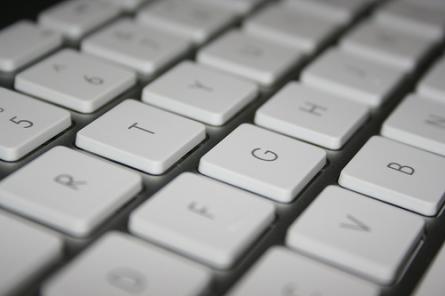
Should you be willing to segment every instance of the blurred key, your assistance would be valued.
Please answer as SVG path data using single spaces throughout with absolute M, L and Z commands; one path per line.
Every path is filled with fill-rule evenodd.
M 378 63 L 374 61 L 351 53 L 336 49 L 331 49 L 313 62 L 302 72 L 302 83 L 333 94 L 361 102 L 373 108 L 378 108 L 397 88 L 404 77 L 404 73 L 399 69 L 393 67 L 382 63 Z
M 198 1 L 210 3 L 220 6 L 233 11 L 237 13 L 238 14 L 243 15 L 247 14 L 256 8 L 256 7 L 265 2 L 265 0 L 189 0 L 192 1 Z
M 421 217 L 411 213 L 341 188 L 336 186 L 330 186 L 325 189 L 294 223 L 288 230 L 287 245 L 292 248 L 345 270 L 372 280 L 381 285 L 388 285 L 394 282 L 422 238 L 425 223 Z
M 290 46 L 309 54 L 314 52 L 320 48 L 332 38 L 339 27 L 336 23 L 328 19 L 303 11 L 291 9 L 287 6 L 282 4 L 268 6 L 267 7 L 246 21 L 244 25 L 244 30 L 249 33 L 279 43 Z
M 113 232 L 106 235 L 80 255 L 72 262 L 46 282 L 42 290 L 42 296 L 96 296 L 159 295 L 191 296 L 200 295 L 207 290 L 210 279 L 210 273 L 207 269 L 167 251 L 152 245 L 144 243 L 128 235 Z
M 438 102 L 445 104 L 445 57 L 443 57 L 437 61 L 429 71 L 425 77 L 420 81 L 417 91 L 422 97 L 434 99 Z
M 244 33 L 237 31 L 231 31 L 205 47 L 198 52 L 197 60 L 201 63 L 250 79 L 265 87 L 270 87 L 276 83 L 286 74 L 294 68 L 302 60 L 303 54 L 291 47 L 280 45 L 267 39 L 263 39 Z
M 62 259 L 63 249 L 62 251 L 63 244 L 61 239 L 54 234 L 36 225 L 1 211 L 0 212 L 0 234 L 1 238 L 0 245 L 0 276 L 2 280 L 0 282 L 0 295 L 11 295 L 15 292 L 21 291 L 29 282 L 43 274 L 47 268 L 56 263 L 58 259 Z
M 445 105 L 432 100 L 411 95 L 404 100 L 387 119 L 383 124 L 381 132 L 383 136 L 429 151 L 445 156 Z
M 41 28 L 29 21 L 20 21 L 0 31 L 0 72 L 14 72 L 61 46 L 63 41 L 61 36 L 53 31 Z
M 200 175 L 189 173 L 184 173 L 175 179 L 133 213 L 130 219 L 129 229 L 132 233 L 204 262 L 218 269 L 227 269 L 233 266 L 241 255 L 274 220 L 274 208 L 272 204 L 252 194 Z
M 16 77 L 15 84 L 16 89 L 26 93 L 77 111 L 83 113 L 92 113 L 105 104 L 109 102 L 128 89 L 136 83 L 136 74 L 121 68 L 121 67 L 109 64 L 97 58 L 82 54 L 70 49 L 64 49 L 39 63 L 29 68 L 22 72 Z
M 176 61 L 187 53 L 191 46 L 190 42 L 185 39 L 181 39 L 176 36 L 158 29 L 144 26 L 129 20 L 121 20 L 86 38 L 82 43 L 82 50 L 87 53 L 130 68 L 136 71 L 144 79 L 148 79 Z
M 50 8 L 39 15 L 39 22 L 42 26 L 61 33 L 69 40 L 76 43 L 78 41 L 87 34 L 115 18 L 119 15 L 120 9 L 110 3 L 100 0 L 69 0 Z
M 233 296 L 244 296 L 248 295 L 263 296 L 279 295 L 288 296 L 300 296 L 344 295 L 379 296 L 379 288 L 373 284 L 329 266 L 282 247 L 273 247 L 268 251 L 244 277 L 236 285 L 228 295 Z
M 201 3 L 193 1 L 175 0 L 165 0 L 152 4 L 141 10 L 137 18 L 141 22 L 175 34 L 182 38 L 186 38 L 198 44 L 202 44 L 220 32 L 233 22 L 236 15 L 233 11 L 224 8 L 210 3 Z
M 190 62 L 183 62 L 144 88 L 142 101 L 209 124 L 218 126 L 224 124 L 257 96 L 258 92 L 258 88 L 255 84 L 208 67 Z
M 70 113 L 60 108 L 39 101 L 33 98 L 2 88 L 0 88 L 0 160 L 15 161 L 23 157 L 38 147 L 68 128 L 71 124 L 71 117 Z
M 125 11 L 129 12 L 133 12 L 135 11 L 143 5 L 152 1 L 154 0 L 102 0 L 102 1 L 111 3 L 124 10 Z

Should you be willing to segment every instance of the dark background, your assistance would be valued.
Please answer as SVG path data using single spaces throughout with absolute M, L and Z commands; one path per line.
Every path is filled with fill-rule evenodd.
M 2 28 L 17 21 L 21 19 L 35 19 L 38 13 L 44 9 L 58 2 L 62 2 L 59 0 L 1 0 L 0 17 L 0 28 Z

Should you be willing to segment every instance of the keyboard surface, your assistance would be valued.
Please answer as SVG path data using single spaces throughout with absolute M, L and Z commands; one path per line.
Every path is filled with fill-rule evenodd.
M 70 0 L 33 3 L 21 9 L 18 1 L 10 4 L 13 8 L 0 21 L 0 257 L 0 296 L 116 295 L 197 296 L 378 296 L 444 296 L 445 285 L 441 279 L 445 266 L 445 218 L 443 214 L 445 192 L 445 2 L 439 0 Z

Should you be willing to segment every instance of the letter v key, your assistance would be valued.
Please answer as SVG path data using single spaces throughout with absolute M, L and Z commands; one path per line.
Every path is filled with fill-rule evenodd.
M 340 227 L 348 229 L 366 232 L 370 232 L 372 230 L 367 225 L 360 221 L 356 218 L 349 214 L 345 217 L 347 218 L 349 222 L 343 223 L 340 224 Z

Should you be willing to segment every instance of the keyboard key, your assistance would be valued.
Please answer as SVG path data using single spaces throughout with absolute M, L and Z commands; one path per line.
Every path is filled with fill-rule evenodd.
M 90 234 L 97 226 L 138 193 L 142 188 L 141 177 L 137 174 L 99 159 L 92 157 L 68 148 L 59 146 L 47 152 L 23 168 L 17 171 L 0 182 L 0 205 L 4 207 L 74 236 L 84 237 Z
M 445 87 L 444 83 L 445 75 L 445 57 L 438 61 L 423 79 L 419 84 L 417 92 L 423 97 L 429 98 L 439 101 L 437 102 L 445 103 Z
M 396 67 L 406 71 L 413 71 L 420 62 L 422 62 L 432 47 L 433 43 L 431 39 L 405 30 L 401 30 L 390 26 L 380 24 L 377 22 L 367 22 L 357 28 L 343 39 L 342 44 L 342 48 L 353 53 Z
M 20 21 L 0 31 L 0 72 L 14 72 L 41 57 L 44 55 L 49 53 L 62 45 L 62 37 L 56 33 L 49 30 L 43 29 L 28 21 Z
M 204 2 L 211 3 L 215 5 L 223 7 L 236 13 L 241 15 L 242 13 L 243 15 L 247 14 L 253 10 L 261 4 L 265 2 L 265 0 L 194 0 L 195 2 L 198 1 Z
M 153 1 L 151 0 L 101 0 L 103 1 L 111 3 L 124 10 L 125 11 L 129 12 L 133 12 L 137 10 L 138 8 L 142 7 L 142 5 L 148 2 Z
M 436 153 L 445 156 L 445 105 L 438 103 L 434 101 L 413 96 L 408 96 L 397 108 L 384 123 L 381 132 L 383 136 Z
M 76 43 L 78 41 L 87 34 L 115 18 L 119 15 L 120 9 L 114 5 L 101 0 L 69 0 L 61 3 L 45 11 L 39 15 L 39 22 L 42 26 L 61 33 L 69 40 Z
M 445 31 L 445 5 L 438 6 L 429 4 L 424 1 L 402 1 L 390 1 L 387 5 L 380 9 L 376 16 L 378 22 L 424 36 L 424 37 L 428 37 L 435 41 L 439 41 L 439 39 L 443 38 Z
M 130 68 L 138 72 L 143 79 L 148 79 L 158 72 L 185 55 L 190 48 L 190 43 L 186 40 L 154 28 L 150 28 L 133 22 L 129 20 L 123 20 L 107 27 L 97 33 L 92 35 L 82 42 L 82 50 L 87 53 L 97 56 Z
M 445 283 L 443 279 L 443 271 L 445 268 L 445 244 L 444 244 L 434 259 L 431 265 L 427 271 L 424 275 L 420 283 L 413 294 L 413 296 L 441 296 L 445 288 Z
M 70 113 L 57 107 L 41 102 L 37 100 L 0 87 L 0 126 L 0 159 L 7 161 L 15 161 L 23 157 L 35 149 L 71 126 L 71 117 Z
M 340 185 L 383 201 L 428 216 L 433 216 L 437 214 L 445 198 L 445 186 L 442 177 L 445 172 L 445 158 L 381 137 L 373 137 L 368 142 L 343 170 L 339 180 Z
M 200 175 L 185 172 L 170 183 L 133 213 L 130 218 L 129 227 L 131 232 L 142 237 L 199 260 L 218 269 L 226 269 L 231 267 L 241 255 L 274 220 L 274 208 L 272 204 L 252 194 Z
M 78 132 L 76 139 L 76 145 L 81 148 L 148 173 L 157 175 L 162 174 L 192 149 L 205 139 L 206 135 L 205 126 L 201 124 L 138 102 L 133 100 L 126 100 L 107 113 Z
M 62 257 L 62 240 L 53 234 L 36 226 L 22 220 L 0 211 L 0 234 L 1 238 L 0 247 L 0 275 L 2 280 L 0 282 L 0 295 L 11 295 L 18 290 L 23 289 L 27 283 L 40 275 L 51 265 L 55 263 L 58 259 Z
M 149 5 L 138 14 L 138 20 L 141 22 L 175 34 L 182 38 L 186 38 L 198 44 L 202 44 L 223 30 L 235 20 L 235 14 L 231 11 L 209 3 L 199 3 L 194 1 L 172 0 L 165 0 Z
M 282 46 L 270 41 L 251 36 L 238 31 L 231 31 L 204 48 L 199 52 L 197 58 L 198 62 L 250 79 L 266 87 L 269 87 L 276 83 L 286 74 L 296 66 L 302 60 L 302 54 L 291 47 Z
M 334 186 L 329 186 L 322 192 L 289 229 L 286 243 L 292 248 L 356 274 L 370 279 L 382 285 L 388 285 L 394 282 L 423 235 L 424 220 L 416 215 L 371 199 L 353 192 Z
M 343 51 L 333 49 L 324 54 L 303 71 L 302 78 L 303 83 L 328 92 L 363 103 L 373 108 L 379 107 L 395 90 L 404 77 L 404 73 L 396 68 Z
M 273 247 L 268 251 L 245 277 L 237 285 L 229 294 L 231 296 L 244 296 L 248 295 L 263 296 L 279 295 L 288 296 L 297 296 L 348 295 L 373 296 L 379 295 L 379 291 L 378 287 L 374 285 L 348 274 L 293 252 L 282 247 Z
M 309 54 L 314 52 L 325 44 L 334 34 L 340 27 L 331 20 L 323 18 L 305 11 L 291 9 L 287 6 L 282 4 L 268 7 L 254 16 L 248 19 L 244 26 L 245 31 L 249 33 L 281 44 L 290 46 Z
M 207 287 L 210 279 L 210 275 L 208 270 L 198 265 L 159 248 L 142 242 L 127 235 L 116 233 L 106 235 L 47 282 L 43 288 L 42 296 L 80 296 L 91 296 L 106 295 L 110 296 L 139 295 L 166 295 L 185 296 L 200 295 Z
M 287 4 L 288 3 L 296 8 L 301 11 L 307 11 L 307 12 L 319 14 L 321 17 L 334 20 L 342 24 L 346 24 L 350 22 L 368 7 L 373 1 L 367 0 L 287 0 Z
M 297 195 L 319 172 L 326 163 L 326 152 L 321 149 L 248 124 L 243 124 L 217 145 L 200 160 L 199 171 L 204 174 L 209 176 L 259 194 L 279 202 L 287 203 L 295 199 Z
M 118 67 L 104 62 L 94 57 L 84 55 L 69 49 L 65 49 L 26 70 L 22 72 L 16 77 L 15 84 L 16 89 L 23 92 L 83 113 L 91 113 L 121 94 L 135 84 L 136 80 L 136 76 L 133 72 L 127 71 Z
M 291 82 L 261 107 L 257 110 L 255 118 L 255 123 L 269 129 L 325 147 L 329 149 L 340 149 L 344 144 L 362 125 L 368 117 L 368 108 L 366 105 L 305 86 L 295 82 Z
M 183 62 L 143 89 L 143 101 L 148 103 L 212 125 L 223 125 L 232 117 L 257 96 L 258 90 L 255 84 L 201 65 L 190 62 Z

